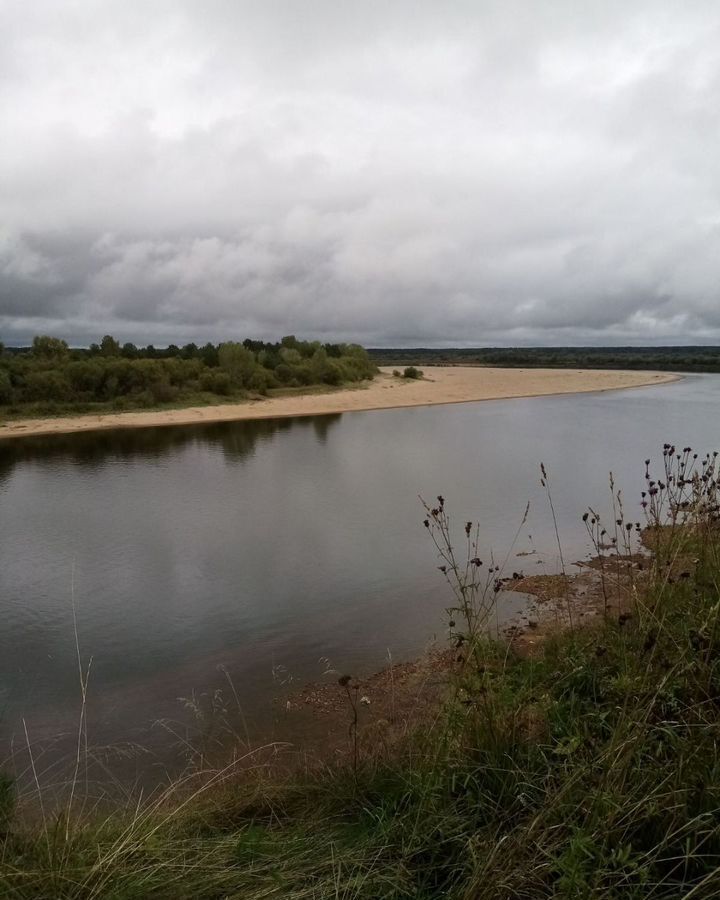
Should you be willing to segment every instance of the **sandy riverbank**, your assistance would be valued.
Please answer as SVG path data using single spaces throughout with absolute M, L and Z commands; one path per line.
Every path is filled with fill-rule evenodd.
M 682 377 L 671 373 L 607 370 L 532 369 L 476 367 L 427 367 L 424 380 L 408 381 L 392 377 L 392 369 L 386 367 L 367 387 L 342 389 L 328 393 L 285 396 L 238 403 L 189 408 L 71 416 L 67 417 L 15 420 L 0 424 L 0 439 L 116 428 L 179 425 L 266 418 L 317 415 L 355 411 L 489 400 L 620 389 L 669 382 Z

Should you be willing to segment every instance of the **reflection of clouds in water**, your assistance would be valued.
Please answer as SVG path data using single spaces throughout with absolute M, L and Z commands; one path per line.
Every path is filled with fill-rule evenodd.
M 253 453 L 258 443 L 271 439 L 277 434 L 312 427 L 319 442 L 324 442 L 331 427 L 341 419 L 341 413 L 320 416 L 267 419 L 194 425 L 99 430 L 90 432 L 20 438 L 0 443 L 0 484 L 9 477 L 17 464 L 22 462 L 51 467 L 59 460 L 68 461 L 87 469 L 100 469 L 110 460 L 159 459 L 170 452 L 197 445 L 220 446 L 227 462 L 242 462 Z
M 503 560 L 530 499 L 531 513 L 517 550 L 525 549 L 525 532 L 532 533 L 537 556 L 510 559 L 507 565 L 533 575 L 539 558 L 552 570 L 557 549 L 547 501 L 539 483 L 539 461 L 543 459 L 551 478 L 561 540 L 567 563 L 584 557 L 586 539 L 580 518 L 588 503 L 602 504 L 608 493 L 608 468 L 623 489 L 627 509 L 637 508 L 645 458 L 656 454 L 668 438 L 709 450 L 717 440 L 716 415 L 720 376 L 712 375 L 631 391 L 349 413 L 334 416 L 92 433 L 0 444 L 3 471 L 14 473 L 0 489 L 0 682 L 11 694 L 0 702 L 0 751 L 24 714 L 37 737 L 48 714 L 48 730 L 77 726 L 78 684 L 70 601 L 71 570 L 74 563 L 76 609 L 83 658 L 93 655 L 91 682 L 95 740 L 101 732 L 111 742 L 139 732 L 158 716 L 178 716 L 177 697 L 215 689 L 222 681 L 215 666 L 227 666 L 251 721 L 273 696 L 272 666 L 285 666 L 297 683 L 317 679 L 320 656 L 355 674 L 383 666 L 390 648 L 394 659 L 418 653 L 433 635 L 444 638 L 448 595 L 425 531 L 418 496 L 445 495 L 462 541 L 464 521 L 479 521 L 481 558 Z M 500 615 L 514 611 L 513 596 L 503 598 Z

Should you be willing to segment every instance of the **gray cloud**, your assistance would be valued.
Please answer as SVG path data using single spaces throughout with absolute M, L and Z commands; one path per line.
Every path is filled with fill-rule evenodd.
M 45 330 L 82 342 L 110 331 L 120 338 L 159 343 L 243 336 L 274 337 L 290 332 L 382 344 L 593 343 L 720 343 L 720 12 L 712 2 L 477 2 L 309 3 L 151 0 L 144 4 L 0 0 L 4 36 L 0 61 L 0 339 L 17 343 Z

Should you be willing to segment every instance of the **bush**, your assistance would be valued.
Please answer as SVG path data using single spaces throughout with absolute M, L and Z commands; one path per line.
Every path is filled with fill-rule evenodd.
M 277 379 L 272 372 L 263 368 L 258 368 L 251 376 L 248 382 L 248 388 L 251 390 L 261 394 L 266 394 L 270 388 L 277 387 L 279 383 Z
M 293 367 L 293 376 L 297 383 L 302 386 L 309 386 L 318 383 L 315 374 L 311 365 L 305 363 L 300 365 Z
M 232 394 L 232 381 L 230 375 L 223 371 L 212 370 L 204 372 L 199 376 L 199 385 L 202 391 L 216 394 L 222 396 L 226 396 Z
M 165 403 L 172 402 L 178 398 L 179 392 L 178 388 L 165 381 L 157 381 L 150 385 L 149 390 L 153 398 L 156 403 Z
M 45 401 L 60 402 L 68 400 L 72 395 L 72 388 L 65 374 L 57 370 L 48 370 L 46 371 L 35 371 L 28 373 L 25 383 L 25 396 L 32 401 Z
M 284 384 L 289 384 L 293 378 L 293 370 L 289 365 L 283 362 L 277 365 L 275 369 L 275 376 Z
M 104 366 L 93 360 L 78 360 L 70 363 L 66 368 L 67 376 L 75 395 L 84 397 L 88 399 L 94 399 L 102 396 L 104 373 Z
M 10 404 L 12 401 L 12 384 L 8 373 L 0 368 L 0 404 Z
M 33 340 L 32 351 L 35 356 L 39 358 L 50 359 L 63 359 L 67 357 L 69 351 L 68 344 L 63 340 L 49 336 L 41 335 L 43 336 L 36 336 Z
M 123 408 L 140 407 L 192 399 L 199 390 L 225 397 L 248 389 L 263 394 L 280 385 L 299 387 L 357 382 L 374 376 L 378 370 L 362 346 L 341 344 L 325 346 L 316 341 L 302 341 L 290 335 L 280 343 L 246 340 L 242 343 L 230 341 L 217 346 L 187 344 L 182 350 L 174 345 L 162 348 L 121 345 L 111 336 L 106 334 L 101 345 L 93 344 L 87 349 L 70 348 L 63 340 L 41 335 L 33 341 L 32 350 L 3 355 L 0 371 L 0 405 L 12 405 L 20 413 L 39 414 L 38 404 L 43 404 L 49 414 L 56 413 L 61 404 L 65 411 L 84 412 L 102 405 L 114 409 L 124 397 Z
M 413 366 L 409 366 L 404 369 L 403 377 L 407 379 L 419 379 L 423 377 L 422 371 Z
M 228 373 L 234 383 L 243 386 L 247 386 L 257 365 L 254 354 L 240 343 L 229 342 L 219 345 L 219 366 Z
M 341 384 L 343 380 L 343 370 L 340 364 L 335 361 L 329 361 L 326 362 L 323 373 L 322 379 L 325 384 L 333 386 L 337 386 Z

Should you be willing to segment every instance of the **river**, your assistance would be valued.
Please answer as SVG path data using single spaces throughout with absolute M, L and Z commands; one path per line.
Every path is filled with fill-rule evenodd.
M 251 729 L 266 730 L 279 709 L 272 699 L 321 676 L 329 665 L 358 676 L 420 653 L 434 640 L 444 641 L 448 597 L 423 520 L 418 494 L 432 500 L 442 492 L 460 533 L 466 520 L 479 521 L 484 556 L 504 559 L 530 502 L 530 514 L 510 555 L 509 568 L 531 574 L 556 570 L 558 553 L 545 493 L 539 482 L 539 462 L 547 466 L 565 560 L 575 561 L 589 552 L 580 517 L 588 504 L 602 507 L 608 500 L 608 472 L 625 491 L 627 509 L 638 513 L 644 458 L 659 458 L 664 441 L 711 451 L 720 445 L 720 375 L 700 375 L 665 385 L 614 392 L 349 413 L 321 417 L 101 432 L 0 442 L 0 760 L 29 741 L 41 754 L 71 759 L 80 704 L 77 650 L 89 674 L 87 718 L 89 740 L 100 746 L 139 745 L 161 760 L 170 739 L 159 721 L 183 724 L 189 711 L 181 698 L 206 698 L 232 681 Z M 504 619 L 519 615 L 521 600 L 510 596 L 501 612 Z

